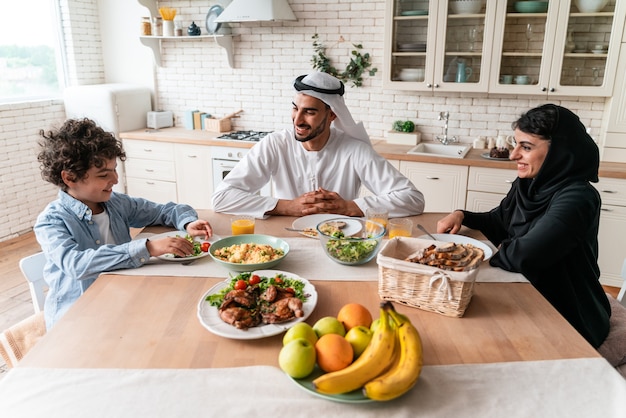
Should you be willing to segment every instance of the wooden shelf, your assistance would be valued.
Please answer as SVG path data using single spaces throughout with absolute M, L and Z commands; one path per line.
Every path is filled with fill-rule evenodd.
M 216 44 L 225 49 L 226 51 L 229 66 L 234 69 L 233 48 L 233 35 L 219 34 L 213 35 L 185 36 L 140 36 L 140 40 L 142 44 L 148 47 L 152 50 L 155 62 L 157 66 L 161 66 L 161 43 L 164 41 L 193 41 L 204 40 L 210 38 L 214 40 Z

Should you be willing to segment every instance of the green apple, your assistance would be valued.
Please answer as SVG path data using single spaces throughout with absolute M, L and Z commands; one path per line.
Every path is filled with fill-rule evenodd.
M 378 318 L 374 320 L 370 326 L 370 330 L 373 332 L 371 333 L 375 332 L 378 327 L 380 323 L 380 318 Z
M 317 335 L 313 329 L 308 323 L 304 322 L 299 322 L 287 330 L 283 338 L 283 345 L 285 345 L 291 341 L 298 338 L 303 338 L 309 341 L 314 345 L 318 339 Z
M 311 374 L 314 369 L 316 362 L 316 353 L 314 345 L 309 340 L 302 338 L 298 338 L 289 342 L 280 349 L 278 361 L 280 368 L 288 375 L 293 378 L 298 379 L 303 378 Z
M 338 334 L 344 337 L 346 332 L 342 323 L 335 317 L 328 316 L 320 319 L 312 326 L 318 338 L 326 334 Z
M 351 345 L 353 349 L 355 359 L 358 358 L 365 349 L 369 344 L 372 338 L 373 333 L 370 328 L 363 326 L 357 326 L 352 328 L 346 333 L 345 338 Z

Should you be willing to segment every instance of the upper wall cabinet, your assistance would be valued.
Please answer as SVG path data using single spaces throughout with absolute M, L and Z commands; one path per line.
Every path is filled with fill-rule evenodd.
M 385 57 L 383 83 L 384 87 L 393 89 L 419 91 L 453 91 L 486 92 L 488 88 L 494 35 L 494 23 L 497 0 L 455 1 L 386 0 Z
M 608 96 L 612 94 L 621 38 L 626 14 L 626 2 L 611 0 L 600 10 L 593 12 L 581 12 L 572 0 L 550 0 L 546 11 L 536 10 L 520 12 L 518 2 L 510 0 L 499 2 L 495 22 L 494 51 L 500 51 L 493 57 L 489 92 L 525 94 L 540 94 L 564 96 Z
M 417 91 L 445 91 L 567 96 L 611 96 L 615 78 L 619 51 L 626 15 L 626 1 L 610 0 L 598 12 L 580 11 L 575 4 L 577 0 L 553 0 L 542 2 L 528 2 L 512 0 L 452 0 L 446 1 L 386 0 L 385 52 L 383 86 L 390 89 Z M 521 9 L 538 3 L 540 8 Z

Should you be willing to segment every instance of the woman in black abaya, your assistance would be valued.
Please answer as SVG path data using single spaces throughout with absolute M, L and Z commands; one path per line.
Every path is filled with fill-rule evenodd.
M 491 265 L 523 274 L 590 344 L 597 348 L 605 339 L 609 331 L 610 305 L 599 280 L 598 253 L 598 231 L 601 200 L 597 191 L 589 182 L 598 182 L 599 151 L 577 116 L 566 108 L 549 104 L 529 110 L 513 123 L 516 144 L 509 157 L 517 163 L 518 177 L 499 206 L 488 212 L 480 213 L 458 210 L 439 220 L 437 227 L 439 233 L 457 233 L 462 225 L 481 231 L 499 250 L 489 261 Z

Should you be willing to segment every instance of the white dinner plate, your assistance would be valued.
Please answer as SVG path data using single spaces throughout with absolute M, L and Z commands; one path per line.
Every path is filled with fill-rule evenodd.
M 346 225 L 342 230 L 346 236 L 351 236 L 361 231 L 363 225 L 358 221 L 351 221 L 349 216 L 333 214 L 315 214 L 301 217 L 293 221 L 291 228 L 303 230 L 307 228 L 311 228 L 315 231 L 317 225 L 321 222 L 335 218 L 340 218 L 345 219 Z M 313 236 L 302 232 L 298 232 L 302 235 L 312 238 L 318 239 L 317 235 Z
M 484 257 L 483 261 L 489 260 L 493 254 L 495 249 L 486 243 L 466 236 L 455 234 L 431 234 L 437 241 L 444 242 L 453 242 L 456 244 L 470 244 L 482 249 L 484 252 Z M 417 238 L 430 240 L 430 236 L 424 235 Z
M 187 262 L 209 256 L 209 252 L 204 252 L 199 255 L 195 256 L 181 257 L 176 257 L 172 254 L 166 254 L 156 257 L 164 261 L 179 262 Z M 153 235 L 147 238 L 152 239 L 156 239 L 175 236 L 185 237 L 188 233 L 185 231 L 169 231 L 169 232 Z M 208 241 L 211 244 L 222 238 L 214 234 Z M 207 241 L 201 236 L 199 237 L 194 237 L 194 240 L 198 242 L 203 242 Z
M 298 322 L 301 322 L 307 319 L 313 311 L 317 303 L 317 293 L 315 287 L 307 280 L 295 274 L 276 270 L 260 270 L 251 272 L 260 276 L 269 277 L 281 274 L 289 278 L 300 280 L 305 283 L 304 292 L 309 297 L 303 304 L 304 316 L 283 323 L 275 324 L 267 324 L 243 330 L 237 328 L 225 322 L 219 317 L 218 308 L 210 305 L 206 300 L 207 296 L 214 294 L 227 287 L 231 280 L 231 278 L 217 284 L 207 291 L 201 298 L 198 305 L 198 317 L 201 323 L 206 329 L 215 334 L 226 338 L 246 340 L 259 339 L 280 334 L 288 329 Z
M 206 17 L 205 24 L 208 34 L 216 34 L 221 27 L 221 23 L 215 21 L 223 11 L 223 7 L 220 5 L 213 5 L 209 10 Z

